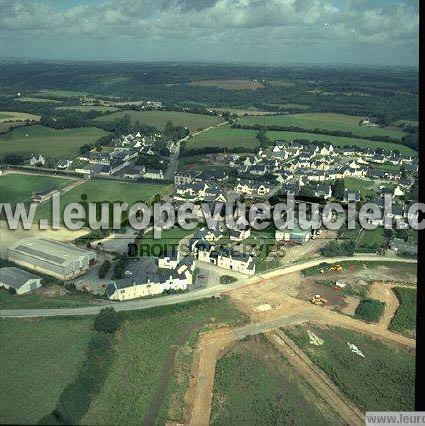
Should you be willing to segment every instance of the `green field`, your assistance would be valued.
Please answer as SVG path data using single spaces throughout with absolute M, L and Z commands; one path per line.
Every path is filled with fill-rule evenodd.
M 129 115 L 133 125 L 137 120 L 141 124 L 146 124 L 154 126 L 161 130 L 163 130 L 167 122 L 170 121 L 175 125 L 187 126 L 191 132 L 209 127 L 220 123 L 223 121 L 220 117 L 182 112 L 168 111 L 120 111 L 105 116 L 99 117 L 93 120 L 94 123 L 111 122 L 123 117 L 125 115 Z
M 228 353 L 217 361 L 210 425 L 275 425 L 342 424 L 341 420 L 288 362 L 261 336 L 256 336 L 239 343 Z
M 296 343 L 309 357 L 316 364 L 330 377 L 341 390 L 345 394 L 363 411 L 407 411 L 414 410 L 415 372 L 415 351 L 406 349 L 402 347 L 390 345 L 364 335 L 357 332 L 335 327 L 329 328 L 314 326 L 296 326 L 285 330 Z M 312 346 L 306 330 L 310 330 L 325 341 L 321 346 Z M 352 352 L 346 342 L 356 345 L 366 357 L 364 358 Z
M 379 322 L 379 321 L 385 309 L 385 303 L 378 300 L 366 298 L 361 300 L 358 306 L 355 311 L 355 316 L 360 319 L 369 323 L 375 322 Z
M 61 206 L 62 212 L 66 205 L 76 202 L 81 202 L 81 194 L 87 194 L 87 202 L 105 201 L 110 202 L 120 201 L 131 205 L 138 201 L 147 201 L 153 196 L 162 191 L 166 186 L 158 184 L 145 184 L 100 180 L 91 180 L 84 183 L 67 192 L 61 196 Z M 38 207 L 36 214 L 37 218 L 51 219 L 51 205 L 50 201 Z
M 366 179 L 355 178 L 351 177 L 348 177 L 344 179 L 345 188 L 350 191 L 354 191 L 359 192 L 362 197 L 371 196 L 377 195 L 374 189 L 374 181 Z
M 42 103 L 55 103 L 60 104 L 62 101 L 51 99 L 39 97 L 20 97 L 15 99 L 16 101 L 23 102 Z
M 417 293 L 416 288 L 411 288 L 395 287 L 393 290 L 399 301 L 400 305 L 395 314 L 390 324 L 389 329 L 396 332 L 406 335 L 406 336 L 414 338 L 416 334 L 416 321 L 417 299 Z
M 115 355 L 107 378 L 102 390 L 94 399 L 88 412 L 82 420 L 82 424 L 98 425 L 109 424 L 131 425 L 150 424 L 166 424 L 167 417 L 182 424 L 182 412 L 184 408 L 184 397 L 189 377 L 192 350 L 192 346 L 196 344 L 196 336 L 200 329 L 208 323 L 223 324 L 232 324 L 241 320 L 241 315 L 227 299 L 216 300 L 206 299 L 201 301 L 125 313 L 120 313 L 122 324 L 115 337 L 114 351 Z M 183 347 L 182 354 L 186 362 L 185 373 L 178 374 L 173 363 L 175 354 L 172 350 L 177 347 Z M 170 401 L 178 397 L 177 410 L 174 414 L 169 414 Z
M 219 89 L 230 90 L 254 90 L 263 87 L 261 83 L 249 80 L 234 80 L 219 79 L 215 80 L 205 80 L 193 81 L 188 84 L 194 86 L 211 87 L 215 87 Z
M 71 159 L 77 155 L 80 147 L 86 144 L 93 144 L 100 138 L 108 134 L 108 132 L 94 127 L 90 127 L 67 129 L 58 130 L 38 125 L 27 126 L 15 129 L 2 136 L 0 140 L 0 159 L 2 159 L 8 154 L 12 154 L 21 155 L 27 158 L 36 153 L 39 153 L 48 158 L 61 159 Z
M 303 113 L 301 114 L 275 115 L 264 117 L 243 117 L 239 120 L 242 125 L 253 125 L 258 124 L 264 126 L 292 126 L 312 130 L 317 129 L 331 131 L 338 131 L 351 132 L 356 135 L 361 136 L 389 136 L 395 138 L 401 138 L 405 133 L 399 129 L 374 127 L 363 127 L 358 124 L 362 117 L 351 116 L 347 115 L 330 113 Z
M 0 112 L 0 122 L 11 121 L 24 121 L 28 120 L 33 121 L 39 121 L 41 116 L 28 113 L 19 112 L 1 111 Z
M 0 203 L 9 203 L 14 204 L 20 202 L 27 202 L 29 201 L 33 191 L 39 191 L 54 187 L 58 189 L 68 185 L 75 180 L 71 179 L 67 179 L 43 175 L 22 174 L 16 173 L 11 173 L 0 177 Z
M 2 364 L 0 371 L 0 391 L 2 396 L 0 402 L 0 424 L 35 424 L 44 416 L 55 408 L 58 398 L 65 386 L 75 378 L 79 367 L 85 356 L 84 352 L 91 334 L 92 318 L 70 318 L 64 319 L 2 319 L 0 325 L 0 357 Z
M 357 246 L 356 250 L 359 249 L 366 252 L 374 252 L 385 243 L 387 239 L 384 234 L 384 230 L 381 226 L 373 230 L 363 230 L 358 240 Z
M 417 155 L 417 152 L 406 146 L 396 143 L 382 142 L 363 139 L 352 138 L 310 133 L 283 131 L 269 131 L 265 134 L 271 141 L 278 140 L 282 140 L 291 141 L 297 139 L 303 139 L 311 141 L 320 141 L 333 144 L 333 145 L 341 147 L 348 146 L 356 146 L 362 148 L 371 148 L 373 149 L 380 148 L 387 151 L 393 150 L 397 150 L 401 153 L 413 155 Z
M 39 96 L 47 97 L 51 97 L 56 98 L 54 97 L 63 98 L 74 98 L 83 97 L 88 95 L 88 92 L 78 91 L 59 90 L 49 89 L 44 89 L 37 92 L 38 97 Z
M 105 111 L 113 112 L 119 110 L 119 108 L 107 106 L 97 105 L 92 105 L 94 106 L 88 105 L 76 105 L 74 106 L 65 106 L 57 107 L 54 109 L 63 110 L 72 110 L 86 112 L 94 110 L 94 111 L 107 112 Z
M 257 131 L 253 130 L 235 129 L 225 126 L 220 126 L 201 133 L 195 136 L 186 143 L 186 150 L 193 150 L 213 147 L 227 149 L 239 147 L 251 149 L 259 147 L 259 142 L 256 137 Z

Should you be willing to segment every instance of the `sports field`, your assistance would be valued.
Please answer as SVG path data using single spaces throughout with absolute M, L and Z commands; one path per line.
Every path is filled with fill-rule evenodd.
M 0 123 L 2 123 L 8 121 L 24 121 L 28 120 L 33 121 L 39 121 L 41 116 L 28 113 L 18 112 L 4 111 L 0 111 Z
M 93 127 L 89 127 L 57 130 L 38 125 L 17 128 L 2 136 L 0 140 L 0 159 L 4 158 L 7 154 L 13 154 L 20 155 L 27 158 L 34 154 L 39 153 L 48 158 L 61 159 L 71 159 L 77 155 L 81 146 L 95 143 L 99 138 L 108 134 L 106 131 Z
M 51 188 L 60 188 L 68 185 L 75 180 L 55 177 L 51 176 L 47 176 L 28 174 L 11 173 L 0 177 L 0 203 L 9 203 L 14 204 L 20 202 L 25 202 L 29 201 L 33 191 L 39 191 Z
M 417 152 L 406 146 L 396 143 L 374 141 L 370 140 L 326 135 L 320 134 L 298 132 L 282 131 L 269 131 L 265 134 L 271 141 L 280 140 L 292 141 L 298 139 L 302 139 L 312 141 L 319 141 L 333 144 L 333 145 L 342 147 L 349 146 L 356 146 L 362 148 L 371 148 L 373 149 L 380 148 L 386 151 L 397 150 L 401 153 L 413 155 L 417 155 Z
M 138 201 L 142 202 L 147 201 L 153 196 L 160 192 L 166 186 L 159 184 L 148 184 L 111 181 L 99 179 L 100 180 L 91 180 L 84 183 L 67 192 L 61 196 L 61 209 L 62 213 L 66 205 L 76 202 L 81 202 L 81 195 L 87 195 L 87 202 L 101 202 L 103 201 L 112 203 L 120 201 L 130 205 Z M 40 218 L 51 219 L 51 203 L 49 202 L 40 206 L 37 210 L 36 217 Z
M 64 319 L 39 319 L 35 320 L 15 319 L 0 319 L 0 357 L 2 364 L 0 371 L 0 424 L 36 424 L 44 416 L 53 410 L 62 391 L 76 376 L 79 367 L 84 359 L 86 346 L 90 337 L 93 318 L 71 318 Z
M 256 137 L 258 132 L 254 130 L 235 129 L 225 126 L 221 126 L 209 130 L 199 134 L 186 142 L 186 150 L 194 150 L 212 147 L 226 149 L 230 149 L 238 147 L 252 149 L 259 146 L 259 142 Z
M 108 122 L 112 122 L 128 114 L 133 124 L 137 121 L 141 124 L 146 124 L 154 126 L 161 130 L 165 128 L 166 123 L 170 121 L 175 125 L 187 126 L 191 132 L 193 132 L 199 129 L 204 129 L 211 126 L 216 125 L 223 121 L 220 117 L 182 112 L 168 111 L 119 111 L 105 116 L 99 117 L 93 120 L 94 123 Z
M 253 125 L 258 124 L 264 126 L 294 126 L 299 128 L 312 130 L 319 129 L 325 131 L 337 131 L 350 132 L 356 135 L 369 137 L 372 136 L 389 136 L 393 138 L 400 138 L 406 133 L 396 128 L 364 127 L 358 125 L 359 121 L 364 117 L 353 116 L 341 114 L 327 113 L 304 113 L 300 114 L 276 115 L 264 117 L 243 117 L 239 120 L 242 125 Z

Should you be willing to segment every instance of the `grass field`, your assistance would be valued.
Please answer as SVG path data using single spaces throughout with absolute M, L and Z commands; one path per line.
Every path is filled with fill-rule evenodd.
M 411 288 L 395 287 L 393 290 L 399 301 L 400 305 L 395 314 L 390 324 L 389 329 L 396 332 L 403 334 L 409 337 L 415 337 L 416 333 L 416 321 L 417 299 L 417 292 L 415 288 Z
M 385 303 L 378 300 L 366 298 L 361 300 L 355 312 L 355 316 L 360 319 L 369 323 L 375 322 L 375 323 L 379 321 L 385 309 Z
M 40 418 L 46 415 L 55 407 L 58 398 L 65 386 L 74 379 L 80 365 L 84 358 L 84 352 L 91 334 L 92 318 L 71 318 L 64 319 L 2 319 L 0 325 L 0 357 L 2 364 L 0 371 L 0 391 L 2 396 L 0 403 L 0 424 L 36 424 Z
M 137 120 L 141 124 L 146 124 L 154 126 L 161 130 L 165 128 L 166 123 L 170 121 L 175 125 L 187 126 L 191 132 L 218 124 L 223 121 L 220 117 L 182 112 L 168 111 L 120 111 L 100 117 L 93 120 L 94 123 L 111 122 L 123 117 L 125 115 L 129 115 L 133 125 Z
M 361 136 L 389 136 L 395 138 L 401 138 L 405 133 L 398 129 L 391 129 L 376 127 L 361 127 L 358 124 L 362 117 L 352 116 L 340 114 L 328 113 L 304 113 L 300 114 L 277 115 L 258 118 L 256 117 L 242 117 L 239 122 L 243 125 L 252 125 L 259 124 L 265 126 L 269 125 L 286 126 L 295 126 L 300 128 L 312 130 L 316 129 L 332 131 L 340 131 L 349 132 Z
M 39 121 L 41 116 L 28 113 L 19 112 L 1 111 L 0 112 L 0 123 L 2 123 L 8 121 L 24 121 L 28 120 L 33 121 Z
M 59 103 L 63 102 L 58 100 L 45 98 L 39 97 L 20 97 L 15 99 L 16 101 L 23 102 L 42 103 L 52 103 L 61 104 Z
M 120 109 L 119 108 L 107 106 L 97 105 L 92 105 L 94 106 L 88 105 L 77 105 L 73 106 L 65 106 L 57 107 L 54 109 L 63 110 L 72 110 L 85 112 L 95 110 L 95 111 L 106 112 L 106 111 L 113 112 L 114 112 Z
M 297 344 L 335 383 L 359 408 L 365 411 L 393 411 L 402 410 L 409 411 L 414 409 L 415 373 L 415 352 L 398 346 L 392 346 L 354 331 L 347 330 L 335 327 L 329 328 L 314 326 L 296 326 L 285 330 Z M 321 346 L 312 346 L 306 330 L 310 330 L 325 341 Z M 356 345 L 366 357 L 364 358 L 352 352 L 346 342 Z
M 83 97 L 89 94 L 87 93 L 89 92 L 77 91 L 60 90 L 48 89 L 44 89 L 37 92 L 37 96 L 50 97 L 56 98 L 54 97 L 63 98 L 74 98 Z
M 183 346 L 185 353 L 191 354 L 193 348 L 185 346 L 189 338 L 193 346 L 196 342 L 196 335 L 206 323 L 232 324 L 241 320 L 240 314 L 232 304 L 226 299 L 217 300 L 207 299 L 206 300 L 146 310 L 124 313 L 120 313 L 122 324 L 115 338 L 115 355 L 103 389 L 94 399 L 87 414 L 83 419 L 82 424 L 124 424 L 129 425 L 152 424 L 165 424 L 172 395 L 177 395 L 182 401 L 178 404 L 181 410 L 184 406 L 184 395 L 189 377 L 187 372 L 184 377 L 177 374 L 173 364 L 172 349 L 174 345 Z M 149 424 L 145 418 L 154 405 L 157 409 Z M 171 419 L 181 422 L 182 418 Z
M 396 143 L 382 142 L 363 139 L 352 138 L 310 133 L 283 131 L 269 131 L 265 134 L 271 141 L 278 140 L 282 140 L 291 141 L 297 139 L 303 139 L 311 141 L 320 141 L 333 144 L 333 145 L 341 147 L 348 146 L 354 146 L 362 148 L 371 148 L 373 149 L 380 148 L 386 151 L 397 150 L 401 153 L 413 155 L 417 155 L 417 152 L 403 145 Z M 243 118 L 249 118 L 248 116 Z
M 60 188 L 69 185 L 74 179 L 56 178 L 58 177 L 27 174 L 11 173 L 0 177 L 0 203 L 9 203 L 14 204 L 20 202 L 25 202 L 29 201 L 33 191 L 39 191 L 50 188 Z
M 159 249 L 158 244 L 162 246 L 165 251 L 177 249 L 178 245 L 181 239 L 193 233 L 197 232 L 198 229 L 196 228 L 192 230 L 185 230 L 179 227 L 171 229 L 162 231 L 160 239 L 154 239 L 152 231 L 145 234 L 140 241 L 141 246 L 146 253 L 142 255 L 157 256 L 158 254 L 154 251 Z M 154 247 L 152 251 L 153 245 Z
M 289 103 L 273 104 L 274 103 L 268 104 L 268 103 L 263 105 L 267 106 L 271 105 L 269 106 L 278 107 L 281 109 L 303 109 L 305 110 L 310 108 L 310 105 L 304 104 L 293 103 Z
M 261 336 L 256 336 L 237 344 L 234 348 L 217 362 L 215 382 L 210 425 L 273 425 L 342 424 L 340 418 L 323 402 L 319 396 L 287 361 L 279 355 L 271 345 Z
M 260 82 L 256 82 L 248 80 L 202 80 L 198 81 L 193 81 L 188 84 L 194 86 L 211 87 L 215 87 L 219 89 L 232 90 L 254 90 L 263 87 L 263 86 Z
M 160 192 L 166 186 L 158 184 L 150 184 L 132 183 L 101 180 L 91 180 L 82 184 L 67 192 L 61 196 L 61 207 L 62 211 L 67 204 L 75 202 L 81 202 L 81 194 L 87 194 L 87 202 L 92 202 L 101 201 L 112 202 L 119 201 L 127 203 L 130 205 L 138 201 L 148 201 L 154 195 Z M 39 218 L 51 219 L 51 204 L 50 201 L 38 207 L 36 217 Z
M 374 252 L 380 247 L 384 244 L 387 239 L 384 234 L 384 229 L 381 227 L 379 227 L 374 230 L 363 230 L 358 240 L 357 247 L 356 249 L 361 249 L 361 251 Z
M 5 133 L 9 131 L 13 128 L 22 127 L 27 125 L 27 123 L 23 121 L 9 121 L 5 122 L 0 122 L 0 133 Z
M 15 129 L 1 137 L 0 142 L 0 159 L 9 154 L 21 155 L 28 158 L 33 154 L 39 153 L 48 158 L 61 159 L 71 159 L 77 155 L 80 147 L 86 144 L 92 144 L 101 137 L 109 134 L 106 131 L 93 127 L 76 128 L 70 129 L 57 130 L 37 125 L 32 126 L 27 126 Z
M 374 187 L 374 181 L 366 179 L 362 179 L 350 177 L 346 177 L 348 178 L 344 178 L 344 183 L 346 188 L 350 191 L 356 191 L 358 192 L 364 197 L 368 195 L 375 195 L 375 193 L 373 189 Z
M 186 150 L 192 150 L 213 147 L 226 149 L 230 149 L 240 147 L 252 149 L 259 146 L 259 142 L 256 137 L 258 132 L 254 130 L 235 129 L 225 126 L 220 126 L 201 133 L 195 136 L 186 143 Z

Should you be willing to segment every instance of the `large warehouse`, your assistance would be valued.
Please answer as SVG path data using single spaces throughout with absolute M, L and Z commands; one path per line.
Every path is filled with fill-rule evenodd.
M 88 270 L 96 262 L 96 254 L 92 251 L 79 248 L 73 245 L 63 243 L 53 240 L 42 238 L 27 238 L 19 241 L 8 248 L 8 259 L 13 262 L 35 271 L 55 277 L 62 280 L 68 280 Z

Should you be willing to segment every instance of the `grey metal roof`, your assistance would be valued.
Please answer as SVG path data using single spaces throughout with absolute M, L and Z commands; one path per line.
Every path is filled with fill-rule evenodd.
M 82 256 L 90 255 L 95 256 L 94 252 L 88 251 L 69 244 L 65 244 L 59 241 L 42 238 L 29 238 L 21 240 L 9 247 L 9 250 L 32 256 L 58 265 L 61 265 L 72 262 Z
M 28 280 L 35 279 L 40 279 L 40 277 L 36 275 L 15 267 L 5 267 L 0 269 L 0 284 L 5 284 L 16 289 L 21 288 Z

